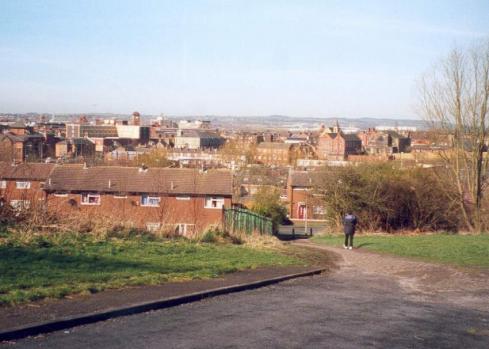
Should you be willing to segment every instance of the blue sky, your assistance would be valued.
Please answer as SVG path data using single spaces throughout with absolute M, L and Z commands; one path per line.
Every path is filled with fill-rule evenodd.
M 146 114 L 189 115 L 260 115 L 281 114 L 297 116 L 351 117 L 386 117 L 415 118 L 416 79 L 455 45 L 465 46 L 489 36 L 489 1 L 265 1 L 30 1 L 0 0 L 0 112 L 100 112 L 129 113 L 136 110 Z

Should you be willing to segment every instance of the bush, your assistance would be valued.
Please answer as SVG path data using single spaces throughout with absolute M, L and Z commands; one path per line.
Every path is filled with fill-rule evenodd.
M 259 189 L 254 198 L 253 204 L 251 208 L 252 211 L 260 215 L 271 218 L 273 225 L 273 230 L 276 231 L 278 227 L 278 225 L 283 223 L 287 218 L 287 209 L 283 205 L 280 199 L 280 189 L 273 187 L 263 187 Z
M 207 230 L 202 236 L 200 240 L 201 242 L 208 243 L 214 243 L 218 241 L 218 237 L 217 233 L 213 230 Z
M 460 225 L 460 212 L 451 198 L 456 195 L 453 187 L 443 181 L 443 176 L 431 169 L 397 169 L 388 164 L 377 164 L 373 165 L 363 165 L 355 167 L 344 167 L 326 168 L 319 177 L 315 190 L 321 196 L 327 212 L 328 219 L 337 226 L 341 226 L 341 218 L 347 211 L 351 211 L 359 217 L 359 228 L 372 231 L 378 230 L 389 231 L 407 229 L 425 231 L 444 230 L 453 231 L 458 229 Z

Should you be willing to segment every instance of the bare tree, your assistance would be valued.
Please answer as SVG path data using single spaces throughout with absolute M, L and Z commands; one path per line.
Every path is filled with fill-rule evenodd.
M 451 149 L 440 152 L 440 156 L 446 166 L 447 174 L 456 186 L 458 194 L 454 199 L 458 202 L 468 229 L 472 231 L 479 231 L 483 228 L 481 224 L 481 212 L 484 186 L 487 178 L 488 161 L 487 154 L 489 83 L 489 40 L 483 43 L 466 50 L 455 49 L 444 59 L 422 78 L 420 86 L 420 104 L 424 117 L 430 124 L 433 129 L 451 136 Z

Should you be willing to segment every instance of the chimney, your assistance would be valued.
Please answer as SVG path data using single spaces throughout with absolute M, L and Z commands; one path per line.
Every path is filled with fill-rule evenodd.
M 108 183 L 108 188 L 111 188 L 111 181 L 109 178 Z

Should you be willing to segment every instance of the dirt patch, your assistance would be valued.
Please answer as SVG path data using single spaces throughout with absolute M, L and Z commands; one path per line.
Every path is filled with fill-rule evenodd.
M 440 264 L 424 262 L 357 249 L 351 251 L 333 247 L 315 244 L 307 241 L 294 244 L 298 246 L 335 253 L 340 259 L 338 263 L 341 269 L 354 269 L 362 272 L 389 276 L 395 279 L 401 287 L 417 300 L 423 299 L 433 302 L 446 302 L 480 310 L 489 311 L 489 270 L 455 267 Z

